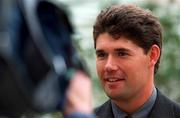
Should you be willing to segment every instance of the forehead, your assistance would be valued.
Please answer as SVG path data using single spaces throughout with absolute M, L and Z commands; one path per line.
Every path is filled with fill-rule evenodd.
M 99 49 L 106 49 L 111 48 L 109 49 L 118 48 L 130 48 L 135 49 L 140 47 L 138 46 L 129 39 L 125 37 L 122 36 L 122 37 L 116 39 L 112 37 L 112 36 L 107 33 L 102 33 L 104 34 L 100 34 L 97 39 L 96 42 L 96 50 Z

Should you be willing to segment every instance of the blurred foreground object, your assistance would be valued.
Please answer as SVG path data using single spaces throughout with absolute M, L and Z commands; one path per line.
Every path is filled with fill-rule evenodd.
M 78 55 L 72 44 L 71 35 L 73 33 L 73 29 L 68 18 L 68 14 L 63 7 L 59 7 L 51 2 L 44 0 L 2 0 L 0 6 L 1 10 L 0 15 L 1 15 L 0 22 L 0 115 L 6 115 L 14 118 L 19 116 L 23 113 L 28 111 L 43 112 L 49 112 L 59 110 L 61 110 L 63 106 L 65 93 L 69 83 L 69 81 L 76 70 L 80 70 L 87 73 L 85 68 L 83 62 Z

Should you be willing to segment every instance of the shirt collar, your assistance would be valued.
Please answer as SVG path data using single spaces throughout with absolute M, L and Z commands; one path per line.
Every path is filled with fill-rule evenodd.
M 148 118 L 148 114 L 149 114 L 156 100 L 157 95 L 157 91 L 155 87 L 154 88 L 152 94 L 145 104 L 138 110 L 133 114 L 132 113 L 132 118 Z M 112 110 L 113 112 L 114 118 L 123 118 L 128 115 L 126 114 L 128 113 L 123 112 L 115 103 L 111 101 Z

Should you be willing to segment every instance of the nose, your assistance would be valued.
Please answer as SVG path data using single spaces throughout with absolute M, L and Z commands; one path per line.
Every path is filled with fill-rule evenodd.
M 115 59 L 114 61 L 113 57 L 109 56 L 107 61 L 105 65 L 105 71 L 110 72 L 118 70 L 118 64 L 117 66 Z

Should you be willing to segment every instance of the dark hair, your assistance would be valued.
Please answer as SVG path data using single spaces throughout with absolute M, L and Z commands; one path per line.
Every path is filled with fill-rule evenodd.
M 138 7 L 134 5 L 115 5 L 107 8 L 101 11 L 99 15 L 97 17 L 95 24 L 93 28 L 94 46 L 96 49 L 96 41 L 99 35 L 106 32 L 106 33 L 110 34 L 113 38 L 117 39 L 123 36 L 127 38 L 132 41 L 143 49 L 145 54 L 147 54 L 153 44 L 156 44 L 162 51 L 162 31 L 160 23 L 157 17 L 153 16 L 151 12 L 149 10 L 145 10 Z M 160 56 L 155 66 L 154 74 L 155 73 L 156 73 L 159 67 L 160 60 Z

